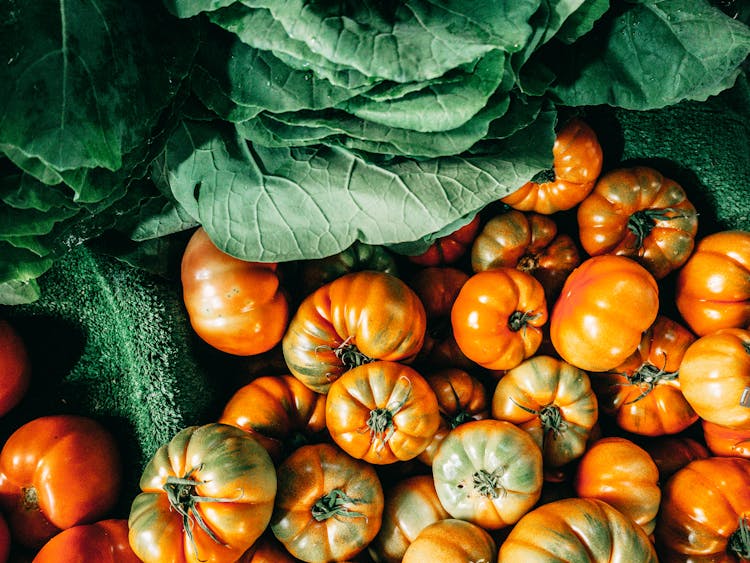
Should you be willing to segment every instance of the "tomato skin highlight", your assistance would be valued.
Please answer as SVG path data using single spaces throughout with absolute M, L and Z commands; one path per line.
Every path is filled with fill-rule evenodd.
M 221 251 L 211 241 L 203 228 L 198 228 L 192 236 L 183 254 L 181 266 L 181 277 L 184 303 L 194 330 L 208 344 L 226 353 L 243 356 L 255 355 L 268 351 L 280 342 L 286 328 L 289 316 L 289 304 L 280 282 L 276 263 L 259 263 L 243 261 Z
M 113 508 L 120 492 L 122 477 L 121 460 L 117 444 L 110 432 L 94 419 L 76 415 L 51 415 L 35 419 L 18 428 L 8 439 L 0 452 L 0 505 L 7 516 L 13 538 L 22 545 L 37 549 L 58 532 L 76 525 L 95 522 Z
M 555 350 L 565 361 L 586 371 L 608 371 L 622 363 L 638 348 L 642 334 L 655 321 L 659 307 L 659 290 L 656 280 L 645 268 L 629 258 L 613 255 L 603 255 L 587 259 L 570 274 L 552 311 L 550 323 L 550 337 Z
M 32 563 L 59 563 L 63 561 L 70 563 L 140 563 L 140 559 L 133 553 L 128 541 L 128 530 L 127 519 L 107 519 L 92 524 L 75 526 L 61 532 L 48 541 L 35 557 Z
M 0 417 L 4 416 L 20 402 L 28 390 L 31 378 L 31 364 L 25 344 L 22 338 L 16 330 L 9 322 L 0 319 Z

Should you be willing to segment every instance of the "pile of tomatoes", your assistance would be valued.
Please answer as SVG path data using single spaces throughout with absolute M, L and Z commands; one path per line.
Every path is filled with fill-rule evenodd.
M 43 417 L 16 431 L 0 453 L 0 503 L 15 541 L 39 551 L 35 561 L 49 561 L 87 545 L 98 561 L 324 562 L 713 561 L 750 561 L 750 232 L 719 231 L 698 238 L 698 213 L 682 186 L 649 166 L 630 166 L 602 172 L 602 149 L 593 130 L 578 118 L 560 127 L 554 149 L 554 167 L 416 256 L 398 257 L 381 247 L 358 244 L 336 256 L 291 264 L 248 263 L 223 254 L 199 228 L 186 246 L 181 264 L 185 306 L 195 332 L 213 348 L 263 366 L 234 390 L 216 420 L 181 431 L 147 463 L 128 520 L 106 520 L 118 476 L 116 449 L 95 422 L 81 417 Z M 47 436 L 46 450 L 63 454 L 67 443 L 97 452 L 97 463 L 77 461 L 55 476 L 44 470 L 44 451 L 13 458 L 13 443 L 29 432 Z M 0 364 L 3 381 L 25 370 L 21 344 L 0 323 L 0 352 L 18 351 L 18 360 Z M 56 507 L 44 499 L 53 487 L 84 483 L 79 506 Z M 18 389 L 0 401 L 8 409 L 25 385 L 18 374 Z M 8 544 L 8 527 L 0 520 L 0 549 Z M 111 479 L 106 496 L 97 483 L 103 475 Z

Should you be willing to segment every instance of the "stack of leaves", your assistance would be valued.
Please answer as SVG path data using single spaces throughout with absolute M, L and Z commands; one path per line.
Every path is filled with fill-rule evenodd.
M 443 0 L 308 2 L 301 0 L 165 0 L 166 9 L 141 0 L 80 5 L 45 0 L 26 7 L 8 3 L 0 11 L 5 40 L 0 47 L 0 200 L 0 304 L 36 300 L 36 278 L 73 246 L 112 230 L 125 236 L 128 261 L 161 260 L 169 236 L 201 224 L 221 250 L 251 261 L 286 261 L 327 256 L 342 251 L 356 241 L 389 245 L 402 253 L 418 253 L 438 237 L 463 225 L 487 204 L 510 193 L 551 165 L 555 128 L 563 113 L 602 103 L 632 110 L 661 108 L 686 100 L 703 100 L 733 85 L 750 50 L 750 30 L 744 13 L 727 14 L 703 0 L 651 0 L 611 3 L 606 0 L 520 0 L 508 3 Z

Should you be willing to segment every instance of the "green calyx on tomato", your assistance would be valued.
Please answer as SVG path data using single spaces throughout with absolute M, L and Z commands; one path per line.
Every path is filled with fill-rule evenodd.
M 554 439 L 567 429 L 567 424 L 559 407 L 553 404 L 547 405 L 537 410 L 521 405 L 511 398 L 511 401 L 524 411 L 539 417 L 543 430 L 543 435 L 545 438 L 551 433 Z
M 411 394 L 411 381 L 403 376 L 400 380 L 406 383 L 406 390 L 403 397 L 397 401 L 390 404 L 385 407 L 379 407 L 371 410 L 366 426 L 375 440 L 380 441 L 382 448 L 390 439 L 395 431 L 393 420 L 394 416 L 407 402 Z
M 628 383 L 642 388 L 641 394 L 633 400 L 627 402 L 626 404 L 630 404 L 635 403 L 647 396 L 660 382 L 675 380 L 679 376 L 679 371 L 670 372 L 656 366 L 646 361 L 638 370 L 631 374 L 624 374 Z
M 200 528 L 215 542 L 226 547 L 206 524 L 196 506 L 199 502 L 233 502 L 237 499 L 206 497 L 197 495 L 195 488 L 206 483 L 189 478 L 193 473 L 200 470 L 200 466 L 191 470 L 183 477 L 168 476 L 163 488 L 166 493 L 171 507 L 183 517 L 183 528 L 197 557 L 199 556 L 192 532 L 193 522 L 197 523 Z
M 501 482 L 505 469 L 504 467 L 499 467 L 491 472 L 481 468 L 472 475 L 474 490 L 481 495 L 486 497 L 495 499 L 503 497 L 508 493 Z
M 747 516 L 742 516 L 739 521 L 738 529 L 731 534 L 728 541 L 728 551 L 737 555 L 740 560 L 746 560 L 750 559 L 750 524 Z
M 670 213 L 677 212 L 672 208 L 666 208 L 658 209 L 649 208 L 642 209 L 630 215 L 627 222 L 627 227 L 636 237 L 636 242 L 633 248 L 640 248 L 645 240 L 656 225 L 657 221 L 663 221 L 683 217 L 682 215 L 678 215 L 670 217 Z
M 511 331 L 516 332 L 526 328 L 528 324 L 538 318 L 541 314 L 516 310 L 508 317 L 508 326 Z
M 352 498 L 340 489 L 333 489 L 317 501 L 311 508 L 311 514 L 316 521 L 321 522 L 333 517 L 366 518 L 362 513 L 350 510 L 349 505 L 355 504 L 362 501 Z
M 346 370 L 348 370 L 373 361 L 373 358 L 370 357 L 361 352 L 351 341 L 351 337 L 349 337 L 332 351 L 344 366 Z
M 531 178 L 531 182 L 537 184 L 543 184 L 553 182 L 556 180 L 556 174 L 554 169 L 550 168 L 539 172 Z

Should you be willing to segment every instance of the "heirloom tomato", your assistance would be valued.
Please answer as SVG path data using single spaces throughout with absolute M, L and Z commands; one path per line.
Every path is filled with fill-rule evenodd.
M 469 359 L 490 370 L 504 370 L 514 367 L 536 352 L 542 341 L 542 326 L 547 322 L 547 306 L 544 291 L 540 283 L 530 274 L 511 268 L 500 268 L 474 274 L 462 287 L 454 303 L 451 313 L 451 322 L 455 338 L 461 350 Z
M 406 550 L 402 563 L 455 563 L 460 561 L 494 563 L 496 560 L 497 550 L 495 542 L 488 532 L 475 524 L 457 519 L 449 518 L 435 522 L 424 528 Z
M 313 391 L 291 375 L 260 376 L 237 390 L 227 402 L 218 422 L 238 427 L 250 433 L 265 447 L 274 461 L 278 462 L 297 445 L 306 442 L 308 438 L 325 431 L 325 408 L 326 396 Z
M 663 488 L 662 502 L 655 532 L 656 542 L 664 561 L 703 561 L 715 563 L 725 563 L 747 561 L 750 556 L 750 460 L 730 457 L 712 457 L 693 461 L 675 473 Z
M 606 502 L 634 521 L 649 535 L 653 532 L 661 498 L 658 468 L 648 452 L 628 439 L 620 437 L 605 437 L 592 444 L 580 460 L 576 470 L 574 485 L 577 496 L 583 498 L 594 498 Z
M 501 200 L 513 208 L 522 211 L 532 211 L 548 215 L 559 211 L 571 209 L 581 202 L 592 190 L 601 171 L 603 162 L 602 148 L 593 129 L 580 119 L 574 118 L 563 125 L 557 133 L 553 148 L 553 169 L 542 172 L 520 188 Z
M 581 456 L 586 448 L 592 430 L 599 416 L 596 397 L 591 387 L 589 376 L 582 370 L 555 358 L 547 356 L 534 356 L 507 372 L 497 383 L 492 397 L 492 418 L 511 422 L 529 433 L 542 450 L 545 468 L 560 467 Z
M 702 426 L 704 439 L 708 448 L 714 456 L 733 456 L 737 457 L 750 458 L 750 429 L 740 429 L 723 426 L 710 422 L 706 420 L 702 420 Z
M 481 420 L 489 417 L 489 402 L 487 392 L 483 384 L 478 379 L 462 369 L 456 368 L 447 368 L 427 375 L 427 381 L 437 397 L 439 411 L 441 416 L 439 427 L 427 448 L 419 455 L 419 459 L 430 466 L 437 449 L 448 432 L 459 425 L 472 420 Z
M 706 447 L 695 439 L 681 435 L 666 435 L 647 440 L 642 443 L 642 447 L 649 453 L 658 468 L 660 477 L 660 483 L 664 484 L 675 472 L 694 460 L 707 458 L 710 454 Z
M 324 285 L 346 274 L 360 271 L 371 270 L 384 272 L 393 275 L 398 275 L 398 268 L 395 258 L 385 247 L 377 245 L 370 245 L 356 241 L 353 245 L 341 252 L 321 259 L 306 260 L 301 263 L 300 274 L 302 289 L 305 295 L 309 294 Z
M 750 330 L 727 328 L 701 337 L 691 344 L 685 352 L 680 368 L 680 383 L 683 394 L 700 418 L 719 425 L 742 429 L 750 429 Z
M 680 388 L 679 368 L 685 352 L 695 339 L 694 335 L 680 324 L 660 314 L 653 325 L 644 332 L 637 349 L 620 365 L 608 372 L 592 374 L 592 383 L 599 399 L 601 410 L 613 417 L 620 428 L 639 435 L 654 436 L 680 433 L 698 420 L 698 416 L 685 398 Z
M 270 521 L 277 485 L 276 472 L 269 454 L 255 438 L 245 431 L 230 425 L 212 423 L 201 426 L 190 426 L 180 431 L 166 444 L 160 447 L 145 467 L 140 480 L 141 492 L 133 500 L 129 517 L 129 542 L 136 555 L 146 563 L 234 563 L 261 536 Z
M 540 497 L 543 482 L 542 459 L 541 450 L 528 433 L 509 422 L 490 419 L 466 422 L 454 429 L 445 437 L 433 460 L 432 469 L 437 493 L 442 505 L 452 517 L 472 522 L 488 530 L 498 529 L 511 525 L 532 508 Z
M 192 236 L 183 254 L 181 266 L 181 278 L 184 302 L 193 328 L 198 335 L 210 345 L 224 352 L 237 355 L 254 355 L 267 351 L 280 342 L 287 324 L 289 313 L 288 300 L 281 287 L 276 263 L 258 263 L 241 260 L 223 252 L 216 247 L 203 229 L 199 227 Z
M 5 415 L 22 400 L 28 389 L 31 376 L 31 364 L 25 344 L 22 338 L 11 324 L 4 320 L 0 320 L 0 416 Z
M 579 205 L 577 215 L 579 230 L 579 239 L 583 247 L 590 255 L 615 254 L 629 257 L 639 262 L 658 280 L 684 264 L 693 250 L 698 226 L 697 211 L 680 185 L 650 167 L 633 167 L 610 171 L 599 179 L 594 189 Z
M 333 444 L 314 444 L 300 447 L 279 466 L 279 486 L 270 527 L 275 536 L 293 556 L 304 561 L 320 563 L 345 560 L 363 551 L 376 535 L 381 525 L 384 502 L 382 485 L 373 466 L 351 457 Z
M 557 225 L 553 219 L 547 216 L 534 213 L 523 213 L 513 209 L 490 219 L 475 240 L 471 252 L 472 269 L 476 272 L 502 267 L 512 267 L 529 273 L 539 280 L 544 288 L 549 303 L 557 296 L 566 278 L 581 261 L 578 250 L 572 238 L 566 234 L 558 234 Z
M 406 550 L 424 528 L 430 524 L 450 517 L 440 502 L 436 492 L 433 477 L 429 475 L 414 475 L 398 481 L 385 492 L 385 502 L 380 530 L 368 547 L 368 551 L 374 560 L 380 563 L 400 563 Z
M 722 231 L 707 236 L 699 241 L 689 259 L 679 271 L 675 290 L 677 308 L 689 327 L 700 336 L 713 332 L 721 328 L 750 328 L 750 231 Z
M 642 333 L 652 325 L 656 318 L 659 306 L 659 289 L 656 281 L 646 269 L 629 258 L 612 255 L 603 255 L 587 259 L 570 274 L 552 311 L 550 325 L 550 337 L 555 350 L 568 363 L 588 371 L 608 371 L 623 363 L 639 347 Z
M 451 308 L 462 286 L 469 279 L 469 275 L 459 269 L 448 266 L 436 266 L 419 269 L 410 279 L 409 285 L 415 292 L 425 307 L 427 325 L 424 344 L 416 361 L 438 368 L 454 367 L 470 369 L 476 365 L 463 354 L 455 341 L 450 320 Z
M 576 561 L 597 563 L 622 562 L 655 563 L 659 561 L 654 547 L 646 533 L 629 518 L 605 502 L 595 499 L 570 498 L 543 504 L 527 514 L 516 524 L 500 547 L 498 563 L 525 563 L 570 562 Z
M 426 315 L 423 304 L 411 288 L 394 276 L 381 272 L 366 271 L 347 274 L 318 289 L 303 300 L 291 321 L 282 342 L 284 358 L 291 373 L 316 392 L 326 393 L 331 384 L 350 368 L 375 360 L 406 361 L 417 355 L 423 345 L 426 328 Z
M 30 548 L 38 548 L 60 531 L 76 525 L 94 522 L 104 516 L 114 507 L 120 492 L 122 476 L 121 460 L 117 444 L 110 432 L 94 419 L 76 415 L 50 415 L 34 419 L 18 428 L 6 441 L 0 453 L 0 505 L 8 521 L 15 542 Z
M 408 256 L 408 260 L 415 264 L 426 266 L 434 266 L 451 264 L 457 262 L 466 252 L 471 246 L 479 230 L 480 224 L 480 215 L 475 215 L 473 219 L 463 226 L 453 232 L 434 241 L 427 250 L 418 255 Z
M 432 441 L 440 423 L 440 415 L 436 396 L 422 375 L 409 366 L 397 362 L 375 361 L 357 367 L 347 372 L 333 383 L 328 392 L 325 411 L 326 425 L 333 440 L 349 455 L 373 464 L 386 464 L 413 459 L 423 451 Z
M 126 519 L 108 519 L 91 524 L 74 526 L 61 532 L 48 541 L 37 554 L 32 563 L 58 563 L 62 562 L 73 563 L 140 563 L 140 560 L 131 549 L 128 539 L 128 525 Z

